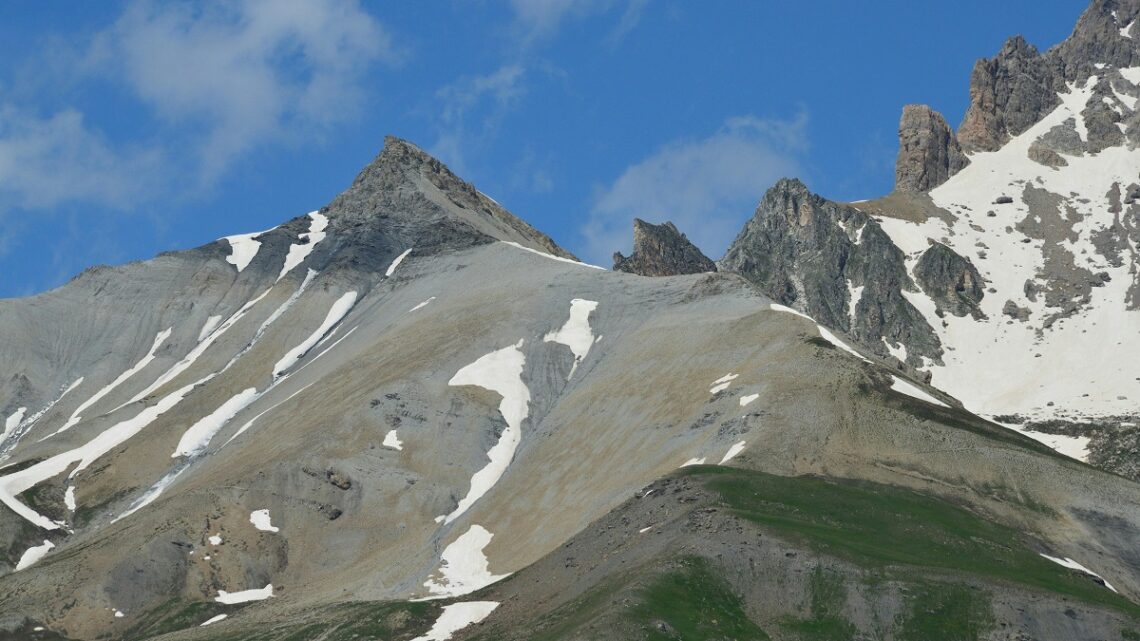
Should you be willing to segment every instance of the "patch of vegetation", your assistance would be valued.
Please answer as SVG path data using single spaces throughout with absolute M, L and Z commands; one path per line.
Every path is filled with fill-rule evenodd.
M 907 599 L 907 609 L 899 622 L 898 637 L 901 641 L 977 641 L 994 626 L 994 618 L 991 606 L 991 597 L 987 592 L 964 585 L 946 584 L 919 584 Z
M 813 572 L 810 583 L 811 597 L 810 617 L 805 619 L 788 618 L 781 623 L 781 627 L 803 641 L 848 641 L 856 637 L 858 631 L 843 615 L 847 597 L 847 591 L 843 577 L 817 567 Z
M 223 607 L 219 604 L 199 601 L 193 602 L 175 598 L 167 601 L 146 613 L 141 620 L 122 636 L 123 641 L 132 641 L 148 639 L 162 634 L 196 626 L 223 611 Z
M 1121 629 L 1121 636 L 1124 641 L 1140 641 L 1140 633 L 1133 629 Z
M 1068 570 L 1041 557 L 1030 548 L 1021 532 L 982 518 L 948 502 L 904 489 L 867 482 L 840 481 L 811 477 L 781 477 L 743 469 L 714 466 L 690 466 L 680 473 L 702 478 L 707 486 L 718 493 L 722 504 L 740 516 L 802 541 L 819 552 L 847 559 L 859 565 L 891 571 L 905 579 L 913 578 L 914 571 L 900 571 L 902 567 L 966 573 L 993 580 L 1006 581 L 1103 605 L 1140 618 L 1140 607 L 1113 593 L 1081 573 Z
M 675 569 L 657 578 L 644 591 L 644 600 L 629 611 L 629 619 L 646 630 L 646 639 L 653 641 L 669 641 L 673 640 L 696 641 L 731 639 L 739 641 L 752 640 L 769 640 L 769 636 L 746 616 L 740 597 L 733 593 L 727 582 L 716 574 L 706 559 L 699 557 L 684 557 L 677 562 Z

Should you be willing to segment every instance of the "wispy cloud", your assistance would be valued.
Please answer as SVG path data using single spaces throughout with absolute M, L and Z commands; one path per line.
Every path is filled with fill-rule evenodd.
M 566 21 L 579 20 L 611 11 L 622 6 L 622 14 L 608 39 L 614 43 L 636 27 L 649 0 L 510 0 L 510 4 L 515 16 L 515 27 L 524 45 L 529 45 L 543 39 L 554 37 Z
M 464 77 L 439 89 L 435 96 L 441 107 L 437 122 L 438 137 L 430 152 L 442 159 L 460 174 L 467 174 L 465 155 L 486 142 L 494 133 L 502 119 L 526 92 L 525 79 L 528 69 L 520 64 L 507 64 L 488 74 Z
M 802 114 L 790 120 L 761 119 L 750 116 L 731 118 L 715 133 L 703 139 L 675 141 L 665 145 L 644 159 L 626 168 L 612 184 L 599 192 L 586 223 L 580 229 L 584 259 L 594 262 L 606 262 L 614 251 L 629 251 L 632 217 L 639 217 L 651 222 L 672 221 L 709 256 L 717 258 L 723 253 L 766 189 L 781 177 L 802 175 L 800 160 L 807 151 L 807 116 Z

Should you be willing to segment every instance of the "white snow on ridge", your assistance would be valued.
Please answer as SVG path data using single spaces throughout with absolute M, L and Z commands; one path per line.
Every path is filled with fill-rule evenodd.
M 250 387 L 238 393 L 226 401 L 213 412 L 197 421 L 184 432 L 175 450 L 171 455 L 172 458 L 197 456 L 204 451 L 212 439 L 232 418 L 259 398 L 256 388 Z
M 43 558 L 55 546 L 50 540 L 44 540 L 41 545 L 32 547 L 26 550 L 18 561 L 14 571 L 20 571 L 34 564 Z
M 223 447 L 238 437 L 249 429 L 256 421 L 269 412 L 271 412 L 312 386 L 315 383 L 309 383 L 293 393 L 284 399 L 259 413 L 240 427 L 223 445 Z M 263 396 L 275 387 L 275 384 L 260 395 Z M 281 381 L 286 380 L 282 377 Z
M 892 374 L 892 382 L 891 389 L 897 392 L 922 400 L 926 402 L 944 407 L 949 407 L 944 403 L 910 382 Z
M 386 270 L 385 277 L 391 277 L 398 267 L 408 255 L 412 252 L 413 248 L 409 248 L 395 258 Z
M 386 434 L 382 444 L 382 446 L 397 450 L 403 450 L 403 443 L 398 439 L 397 430 L 393 429 Z
M 145 356 L 133 366 L 127 370 L 106 386 L 97 392 L 75 409 L 65 424 L 46 438 L 65 431 L 77 424 L 83 419 L 81 413 L 90 407 L 148 365 L 153 360 L 158 349 L 170 337 L 173 327 L 157 333 L 151 348 Z
M 332 305 L 324 321 L 308 338 L 285 355 L 273 368 L 273 375 L 276 379 L 289 369 L 308 353 L 332 328 L 344 318 L 356 303 L 358 294 L 355 290 L 344 294 L 336 301 Z
M 702 457 L 698 458 L 692 458 L 688 460 L 678 467 L 686 467 L 696 465 L 703 465 L 706 461 L 706 457 Z
M 437 620 L 433 623 L 432 628 L 423 636 L 417 637 L 411 641 L 448 641 L 454 633 L 470 625 L 480 622 L 488 616 L 498 607 L 499 603 L 491 601 L 474 601 L 457 603 L 445 606 Z
M 270 514 L 268 509 L 259 509 L 251 512 L 249 520 L 257 530 L 275 533 L 279 532 L 279 528 L 272 525 Z
M 329 218 L 315 211 L 308 214 L 310 221 L 309 231 L 299 235 L 300 239 L 308 241 L 303 243 L 296 243 L 290 246 L 281 271 L 277 277 L 278 281 L 303 262 L 313 250 L 317 244 L 326 237 L 326 230 Z
M 822 338 L 835 345 L 844 351 L 856 357 L 865 362 L 872 362 L 837 337 L 833 332 L 821 325 L 817 324 L 817 330 Z
M 440 577 L 439 582 L 430 577 L 424 584 L 432 595 L 429 599 L 455 597 L 464 595 L 482 588 L 509 575 L 494 575 L 490 573 L 488 560 L 483 551 L 493 538 L 493 534 L 478 524 L 472 524 L 467 531 L 445 548 L 441 555 L 441 563 L 438 573 Z
M 247 602 L 264 600 L 274 596 L 272 583 L 261 589 L 253 589 L 232 593 L 223 590 L 219 590 L 215 601 L 223 604 L 238 604 Z
M 473 475 L 469 492 L 458 504 L 455 510 L 444 518 L 444 523 L 449 523 L 460 516 L 497 483 L 506 471 L 521 440 L 521 425 L 529 413 L 530 392 L 522 379 L 525 356 L 520 349 L 524 343 L 521 339 L 517 344 L 491 352 L 459 370 L 448 382 L 449 386 L 473 385 L 496 392 L 502 396 L 499 409 L 507 425 L 496 444 L 487 453 L 489 463 Z
M 581 262 L 570 259 L 557 256 L 524 246 L 518 243 L 510 241 L 499 241 L 505 244 L 543 257 L 552 260 L 604 271 L 609 271 L 602 267 Z
M 224 613 L 215 616 L 209 619 L 202 623 L 199 627 L 207 626 L 221 621 L 227 618 L 229 616 Z
M 571 379 L 577 367 L 587 355 L 595 339 L 589 323 L 589 314 L 597 308 L 599 302 L 576 298 L 571 301 L 570 315 L 567 321 L 559 330 L 544 335 L 544 342 L 554 342 L 568 346 L 574 356 L 574 362 L 567 378 Z
M 96 460 L 135 435 L 163 414 L 179 404 L 194 387 L 213 378 L 212 374 L 163 397 L 154 405 L 145 408 L 133 417 L 117 423 L 79 447 L 60 453 L 22 470 L 0 477 L 0 501 L 22 517 L 43 529 L 51 530 L 60 529 L 60 525 L 21 503 L 16 497 L 23 492 L 41 482 L 60 474 L 75 464 L 68 478 L 72 479 Z
M 6 460 L 23 437 L 31 428 L 59 402 L 71 392 L 84 382 L 84 377 L 81 376 L 70 384 L 62 388 L 58 396 L 34 414 L 23 419 L 14 426 L 11 431 L 5 430 L 5 438 L 0 438 L 0 461 Z
M 267 232 L 264 231 L 245 234 L 229 236 L 223 238 L 230 244 L 231 252 L 226 261 L 236 267 L 238 273 L 242 272 L 252 261 L 256 256 L 261 246 L 261 242 L 253 238 Z
M 1082 572 L 1098 579 L 1103 582 L 1105 587 L 1114 592 L 1118 592 L 1115 588 L 1099 575 L 1081 564 L 1069 558 L 1060 558 L 1041 553 L 1040 556 L 1045 558 L 1064 567 Z
M 773 311 L 788 313 L 804 318 L 814 323 L 815 323 L 815 320 L 809 316 L 797 310 L 777 303 L 770 303 L 769 309 Z

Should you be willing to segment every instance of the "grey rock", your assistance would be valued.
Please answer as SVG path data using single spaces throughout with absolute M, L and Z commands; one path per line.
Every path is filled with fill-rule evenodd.
M 1028 158 L 1033 161 L 1048 167 L 1057 168 L 1069 165 L 1067 160 L 1057 152 L 1043 145 L 1038 140 L 1030 145 L 1027 154 Z
M 936 304 L 939 316 L 946 311 L 958 317 L 969 315 L 977 319 L 985 318 L 979 307 L 985 292 L 983 279 L 970 260 L 959 255 L 945 245 L 935 242 L 924 252 L 914 268 L 915 279 L 925 292 Z
M 968 158 L 964 155 L 955 135 L 943 116 L 926 105 L 911 104 L 904 107 L 899 126 L 899 149 L 896 162 L 896 176 L 895 189 L 899 191 L 928 191 L 941 184 L 969 164 Z
M 1032 311 L 1025 307 L 1018 306 L 1013 300 L 1007 300 L 1002 309 L 1003 314 L 1019 321 L 1027 321 Z
M 635 217 L 633 228 L 633 252 L 628 258 L 619 252 L 614 254 L 614 270 L 646 276 L 667 276 L 717 271 L 716 264 L 706 256 L 680 232 L 674 224 L 669 221 L 657 226 Z
M 940 362 L 943 347 L 922 314 L 903 297 L 902 290 L 917 290 L 906 271 L 904 256 L 874 219 L 856 208 L 832 202 L 810 192 L 801 181 L 784 178 L 766 193 L 757 209 L 718 264 L 721 270 L 739 273 L 776 301 L 804 312 L 825 326 L 843 330 L 870 351 L 883 356 L 889 355 L 883 341 L 908 346 L 908 364 L 919 365 L 923 355 Z M 850 289 L 862 287 L 862 295 L 858 301 L 851 300 Z

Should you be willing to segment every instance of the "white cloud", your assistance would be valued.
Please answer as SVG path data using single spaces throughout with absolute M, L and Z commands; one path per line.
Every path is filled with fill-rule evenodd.
M 383 27 L 352 0 L 245 0 L 200 6 L 142 1 L 131 3 L 112 27 L 96 37 L 87 60 L 88 68 L 122 81 L 126 87 L 152 109 L 163 123 L 194 131 L 201 179 L 207 183 L 220 174 L 233 159 L 257 146 L 328 127 L 353 116 L 361 104 L 363 76 L 375 62 L 398 63 L 399 55 Z
M 703 139 L 671 142 L 626 170 L 608 187 L 599 193 L 587 222 L 580 230 L 584 243 L 581 251 L 587 262 L 606 263 L 614 251 L 628 252 L 632 241 L 632 218 L 639 217 L 650 222 L 673 221 L 705 254 L 718 259 L 752 212 L 764 191 L 781 177 L 802 175 L 799 159 L 806 151 L 806 116 L 801 115 L 791 120 L 767 120 L 750 117 L 731 118 L 714 134 Z
M 87 126 L 83 114 L 75 110 L 62 110 L 48 117 L 22 110 L 11 104 L 0 104 L 0 212 L 7 206 L 30 208 L 48 208 L 67 202 L 83 201 L 103 203 L 115 207 L 126 207 L 132 198 L 137 197 L 162 157 L 158 150 L 141 148 L 115 148 L 101 135 Z

